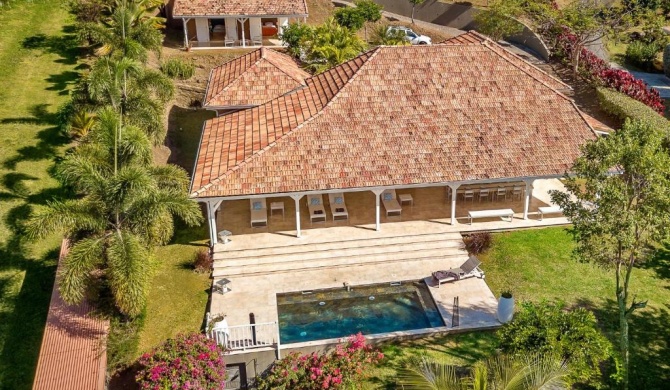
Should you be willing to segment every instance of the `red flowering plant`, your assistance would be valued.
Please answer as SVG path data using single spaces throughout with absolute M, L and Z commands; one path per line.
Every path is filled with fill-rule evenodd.
M 311 390 L 351 388 L 366 377 L 367 368 L 377 364 L 384 358 L 383 354 L 367 343 L 363 334 L 359 333 L 348 338 L 346 344 L 339 344 L 333 352 L 321 354 L 300 354 L 296 352 L 291 353 L 274 364 L 259 381 L 258 386 L 260 390 L 278 389 L 283 390 Z
M 653 109 L 662 116 L 664 112 L 664 104 L 657 90 L 650 88 L 643 80 L 637 79 L 629 72 L 622 70 L 610 68 L 609 64 L 585 48 L 582 48 L 578 70 L 580 75 L 591 82 L 604 87 L 611 88 L 645 104 Z M 559 58 L 566 60 L 572 59 L 572 50 L 575 50 L 577 37 L 569 31 L 565 26 L 556 37 L 554 55 Z
M 173 339 L 168 340 L 150 353 L 145 353 L 139 360 L 140 367 L 136 380 L 141 389 L 159 390 L 168 389 L 191 389 L 195 390 L 224 389 L 226 376 L 226 367 L 223 359 L 224 349 L 213 340 L 208 338 L 204 334 L 194 333 L 195 334 L 179 335 Z

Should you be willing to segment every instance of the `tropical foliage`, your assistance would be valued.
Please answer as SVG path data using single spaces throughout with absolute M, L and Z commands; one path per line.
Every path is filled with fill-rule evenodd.
M 225 388 L 226 372 L 226 366 L 223 358 L 225 351 L 213 340 L 202 334 L 191 334 L 189 335 L 180 335 L 173 339 L 170 339 L 154 350 L 141 356 L 138 363 L 140 368 L 136 376 L 136 380 L 141 389 L 221 389 Z
M 276 362 L 259 382 L 258 388 L 262 390 L 303 390 L 336 389 L 348 388 L 365 378 L 369 367 L 378 363 L 383 359 L 384 355 L 367 344 L 363 335 L 359 334 L 350 337 L 345 344 L 339 344 L 333 352 L 321 354 L 314 353 L 305 355 L 294 352 Z
M 70 186 L 81 196 L 77 199 L 54 202 L 36 211 L 28 226 L 28 232 L 36 238 L 55 232 L 63 233 L 73 241 L 69 254 L 65 259 L 60 277 L 60 290 L 64 299 L 71 303 L 78 303 L 85 297 L 88 289 L 101 284 L 110 290 L 117 308 L 123 313 L 133 316 L 138 315 L 144 306 L 153 246 L 166 243 L 172 235 L 174 216 L 179 217 L 191 225 L 198 224 L 202 217 L 198 206 L 187 198 L 188 177 L 185 171 L 175 166 L 152 166 L 151 144 L 145 134 L 137 127 L 122 125 L 115 111 L 109 107 L 100 112 L 97 124 L 78 148 L 59 165 L 58 173 L 65 184 Z
M 405 34 L 401 30 L 395 29 L 391 29 L 389 24 L 382 24 L 375 27 L 373 31 L 371 44 L 376 45 L 399 46 L 410 45 L 410 42 L 405 38 Z
M 195 64 L 192 62 L 188 62 L 183 60 L 179 58 L 174 57 L 168 59 L 162 63 L 160 68 L 163 73 L 169 77 L 179 79 L 185 80 L 191 78 L 195 73 Z
M 622 120 L 623 121 L 628 118 L 647 122 L 656 128 L 670 132 L 670 121 L 660 115 L 650 107 L 624 94 L 608 88 L 598 87 L 597 92 L 599 105 L 604 111 Z
M 597 327 L 597 323 L 594 314 L 582 308 L 577 308 L 567 312 L 563 304 L 551 304 L 544 302 L 537 304 L 529 302 L 522 302 L 520 310 L 516 312 L 515 317 L 510 323 L 506 324 L 498 331 L 499 345 L 503 352 L 513 355 L 521 355 L 531 353 L 556 354 L 569 364 L 570 374 L 567 378 L 568 382 L 595 385 L 600 382 L 600 365 L 611 357 L 610 344 Z
M 489 4 L 488 9 L 476 13 L 474 19 L 478 31 L 489 36 L 495 41 L 517 34 L 523 30 L 523 25 L 518 21 L 515 18 L 521 15 L 523 10 L 521 1 L 513 0 L 497 0 Z
M 670 229 L 667 222 L 670 217 L 670 155 L 668 151 L 668 133 L 645 122 L 627 120 L 621 130 L 586 144 L 581 155 L 570 170 L 574 175 L 564 177 L 566 192 L 551 191 L 552 201 L 559 205 L 573 225 L 571 232 L 576 243 L 575 254 L 580 260 L 594 262 L 612 269 L 616 284 L 615 297 L 619 315 L 619 350 L 622 363 L 622 376 L 626 389 L 628 384 L 629 350 L 629 325 L 632 314 L 637 310 L 646 307 L 646 301 L 638 300 L 629 287 L 636 267 L 650 256 L 649 248 L 656 242 L 662 242 L 670 238 Z
M 517 357 L 512 357 L 505 355 L 497 355 L 478 363 L 464 376 L 459 375 L 459 367 L 445 364 L 425 358 L 417 361 L 412 361 L 405 367 L 398 372 L 398 383 L 403 390 L 462 390 L 466 389 L 481 390 L 485 389 L 496 390 L 526 390 L 563 389 L 567 388 L 564 380 L 568 373 L 568 369 L 564 361 L 551 355 L 525 355 Z

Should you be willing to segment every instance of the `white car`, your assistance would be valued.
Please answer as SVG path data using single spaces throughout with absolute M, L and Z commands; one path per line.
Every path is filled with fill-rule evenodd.
M 405 39 L 413 45 L 428 45 L 432 44 L 430 37 L 423 35 L 418 34 L 411 29 L 407 27 L 399 26 L 389 26 L 389 32 L 396 32 L 404 34 Z

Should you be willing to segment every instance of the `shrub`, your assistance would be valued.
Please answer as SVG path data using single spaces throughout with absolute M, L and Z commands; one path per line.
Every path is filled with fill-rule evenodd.
M 200 273 L 208 273 L 212 268 L 213 264 L 213 260 L 209 250 L 207 249 L 203 249 L 195 253 L 194 258 L 194 268 L 195 272 Z
M 168 340 L 152 352 L 143 354 L 138 362 L 140 367 L 136 379 L 141 389 L 172 389 L 176 388 L 183 389 L 191 388 L 196 389 L 223 389 L 225 385 L 226 373 L 225 363 L 223 359 L 224 351 L 214 340 L 209 339 L 203 334 L 196 333 L 187 335 L 180 335 L 173 339 Z
M 611 68 L 607 63 L 588 50 L 584 48 L 580 56 L 579 71 L 582 77 L 597 85 L 603 86 L 614 89 L 627 95 L 647 105 L 661 115 L 664 111 L 664 106 L 659 94 L 655 89 L 649 88 L 644 81 L 636 79 L 633 75 L 626 71 Z M 565 29 L 556 38 L 556 44 L 554 55 L 559 58 L 569 60 L 577 38 L 569 30 Z
M 625 55 L 626 61 L 647 71 L 651 70 L 657 54 L 661 48 L 657 43 L 645 43 L 638 41 L 634 41 L 627 47 Z
M 174 79 L 180 79 L 185 80 L 191 78 L 195 73 L 195 66 L 193 62 L 188 62 L 178 58 L 169 58 L 169 59 L 161 64 L 161 71 L 166 75 Z
M 294 57 L 299 58 L 304 54 L 304 47 L 306 43 L 311 37 L 313 34 L 313 30 L 311 26 L 301 23 L 291 23 L 283 29 L 283 32 L 278 36 L 286 47 L 288 52 Z
M 465 247 L 469 254 L 477 255 L 487 250 L 491 246 L 492 242 L 492 234 L 489 232 L 478 232 L 465 236 L 463 239 Z
M 563 304 L 554 305 L 544 302 L 539 304 L 524 302 L 513 320 L 498 331 L 499 345 L 503 352 L 512 354 L 521 355 L 525 353 L 538 353 L 543 354 L 554 353 L 567 361 L 570 369 L 569 379 L 572 383 L 597 384 L 600 376 L 599 365 L 609 359 L 611 355 L 611 345 L 598 329 L 595 317 L 590 311 L 580 308 L 565 312 Z
M 350 388 L 365 377 L 370 366 L 379 363 L 384 357 L 382 353 L 373 349 L 366 341 L 361 333 L 348 338 L 346 344 L 337 346 L 335 351 L 327 354 L 319 354 L 315 353 L 304 355 L 294 352 L 274 364 L 259 381 L 257 389 L 264 390 L 276 389 L 289 390 L 306 390 Z
M 670 133 L 670 122 L 665 118 L 646 105 L 619 92 L 606 88 L 601 87 L 597 89 L 598 100 L 601 107 L 604 111 L 622 120 L 629 118 L 631 119 L 649 122 L 655 127 L 664 129 Z
M 334 14 L 334 17 L 336 21 L 340 26 L 345 27 L 353 31 L 357 31 L 361 29 L 366 21 L 364 15 L 360 12 L 358 8 L 352 7 L 343 7 L 337 9 Z

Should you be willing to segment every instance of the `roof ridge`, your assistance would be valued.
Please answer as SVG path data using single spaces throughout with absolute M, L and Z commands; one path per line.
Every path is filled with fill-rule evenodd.
M 569 101 L 574 101 L 541 79 L 524 69 L 520 66 L 512 61 L 507 57 L 499 52 L 491 46 L 490 42 L 495 46 L 514 56 L 519 59 L 548 76 L 554 78 L 545 72 L 538 68 L 536 66 L 520 57 L 496 43 L 489 39 L 482 42 L 482 46 L 484 46 L 491 50 L 495 54 L 502 58 L 513 66 L 537 81 L 544 86 L 548 88 L 565 99 Z M 562 84 L 567 85 L 561 81 Z
M 307 78 L 301 80 L 298 78 L 294 77 L 290 74 L 285 71 L 282 67 L 277 64 L 269 57 L 266 57 L 264 53 L 262 58 L 265 58 L 269 62 L 286 75 L 290 78 L 300 83 L 301 84 L 305 85 L 305 81 Z M 287 57 L 285 58 L 294 62 L 293 57 L 281 52 L 270 49 L 265 49 L 265 53 L 270 50 L 274 54 L 281 55 L 279 56 Z M 298 69 L 305 71 L 297 64 L 295 64 Z M 306 71 L 305 73 L 309 75 Z
M 340 94 L 340 93 L 359 73 L 380 50 L 380 47 L 376 47 L 350 60 L 329 69 L 321 74 L 328 72 L 345 65 L 366 54 L 371 53 L 348 80 L 338 90 L 315 114 L 311 116 L 294 128 L 276 138 L 273 142 L 269 143 L 264 147 L 254 152 L 218 177 L 209 181 L 206 185 L 202 186 L 197 190 L 192 192 L 191 195 L 197 195 L 218 183 L 231 173 L 241 168 L 253 159 L 271 149 L 281 140 L 296 132 L 322 114 L 324 109 L 332 104 Z M 288 96 L 288 94 L 281 96 L 284 97 Z M 267 105 L 266 103 L 258 107 Z M 309 78 L 312 79 L 319 75 Z M 279 99 L 277 98 L 271 101 Z
M 236 81 L 241 78 L 244 73 L 249 69 L 257 65 L 264 57 L 263 47 L 253 50 L 239 57 L 236 57 L 217 66 L 211 69 L 207 88 L 205 92 L 206 97 L 211 83 L 211 78 L 213 73 L 215 69 L 221 68 L 234 61 L 236 61 L 244 57 L 249 56 L 257 52 L 260 52 L 260 57 L 256 61 L 252 63 L 242 71 L 241 71 L 239 75 L 233 79 L 223 88 L 210 98 L 211 99 L 203 103 L 203 105 L 207 105 L 213 100 L 224 92 Z

